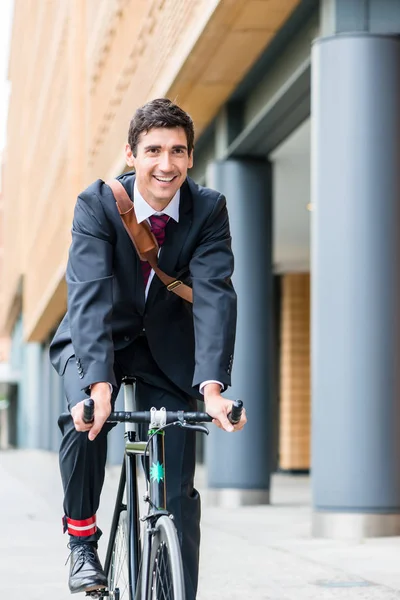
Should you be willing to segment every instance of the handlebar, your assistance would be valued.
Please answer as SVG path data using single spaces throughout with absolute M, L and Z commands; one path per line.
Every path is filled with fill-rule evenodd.
M 142 423 L 150 423 L 151 419 L 151 415 L 150 411 L 140 411 L 130 412 L 120 411 L 111 413 L 106 422 Z M 192 423 L 211 422 L 212 418 L 207 413 L 195 412 L 173 411 L 166 411 L 166 423 L 171 423 L 177 421 L 184 421 Z
M 180 422 L 195 423 L 211 422 L 214 419 L 206 413 L 198 412 L 172 411 L 166 411 L 166 423 Z M 150 411 L 138 411 L 132 412 L 118 411 L 110 414 L 107 420 L 108 423 L 122 422 L 127 423 L 150 423 L 151 419 L 151 415 Z M 243 401 L 234 401 L 231 413 L 229 413 L 228 418 L 233 425 L 240 421 L 243 409 Z M 94 402 L 92 397 L 84 401 L 84 410 L 83 419 L 85 423 L 89 423 L 93 421 L 94 415 Z
M 233 402 L 232 411 L 228 414 L 228 418 L 230 422 L 234 425 L 240 422 L 243 410 L 243 402 L 240 400 L 238 400 Z
M 91 398 L 84 400 L 83 413 L 83 420 L 85 424 L 91 423 L 94 419 L 94 402 L 92 398 Z

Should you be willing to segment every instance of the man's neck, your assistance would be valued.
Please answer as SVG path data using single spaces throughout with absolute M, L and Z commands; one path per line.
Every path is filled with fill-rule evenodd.
M 167 201 L 161 202 L 157 202 L 151 199 L 144 198 L 146 197 L 142 195 L 143 198 L 149 206 L 158 212 L 163 212 L 163 211 L 170 203 L 172 199 L 172 198 Z
M 141 196 L 148 205 L 154 210 L 158 212 L 161 212 L 166 208 L 173 198 L 175 194 L 170 198 L 168 200 L 158 201 L 152 197 L 149 198 L 147 194 L 142 192 L 139 185 L 137 184 L 136 184 L 139 192 Z

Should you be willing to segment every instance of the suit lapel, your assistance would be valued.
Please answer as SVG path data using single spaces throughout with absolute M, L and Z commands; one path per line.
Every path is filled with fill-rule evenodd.
M 181 188 L 179 211 L 179 222 L 177 223 L 171 218 L 166 227 L 166 231 L 165 240 L 160 252 L 158 262 L 160 268 L 168 275 L 174 276 L 176 266 L 180 253 L 189 233 L 192 221 L 192 197 L 187 180 L 186 180 Z M 163 285 L 158 277 L 154 276 L 149 289 L 146 306 L 150 306 L 158 291 Z
M 145 309 L 145 289 L 142 269 L 141 262 L 137 253 L 133 245 L 131 243 L 133 251 L 135 255 L 137 265 L 136 272 L 136 278 L 137 300 L 138 312 L 143 316 Z

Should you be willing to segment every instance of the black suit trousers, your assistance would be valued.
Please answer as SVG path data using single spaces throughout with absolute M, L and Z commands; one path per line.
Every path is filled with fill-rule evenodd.
M 195 600 L 197 587 L 200 534 L 200 497 L 194 486 L 195 456 L 195 434 L 175 428 L 167 428 L 165 435 L 165 454 L 167 469 L 167 508 L 173 514 L 181 544 L 187 600 Z M 60 416 L 59 425 L 63 434 L 60 450 L 60 468 L 64 491 L 64 512 L 67 517 L 78 520 L 88 519 L 97 513 L 100 497 L 104 480 L 107 449 L 107 434 L 112 426 L 106 424 L 95 440 L 91 443 L 86 432 L 76 432 L 70 414 L 66 413 Z M 170 410 L 196 410 L 196 401 L 177 388 L 159 369 L 152 357 L 145 337 L 140 337 L 130 347 L 115 355 L 114 369 L 118 385 L 125 374 L 137 377 L 136 394 L 139 410 L 148 410 L 153 406 L 159 408 L 163 406 Z M 69 412 L 71 407 L 86 397 L 82 389 L 74 357 L 68 360 L 64 376 L 64 386 Z M 102 533 L 99 528 L 93 536 L 75 538 L 70 536 L 71 543 L 89 542 L 97 542 Z M 112 400 L 113 405 L 118 391 L 114 389 Z

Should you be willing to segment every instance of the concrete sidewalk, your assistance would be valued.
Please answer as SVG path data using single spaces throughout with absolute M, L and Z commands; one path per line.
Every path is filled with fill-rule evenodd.
M 198 488 L 203 489 L 202 546 L 199 600 L 265 600 L 342 599 L 346 600 L 369 599 L 400 600 L 400 538 L 385 538 L 352 542 L 341 542 L 329 540 L 314 540 L 310 538 L 310 503 L 308 478 L 274 476 L 271 506 L 246 507 L 236 510 L 213 508 L 207 505 L 207 492 L 201 484 L 204 476 L 200 471 Z M 57 457 L 53 454 L 37 451 L 2 451 L 0 455 L 0 598 L 18 600 L 66 600 L 71 598 L 67 586 L 68 566 L 64 565 L 68 555 L 66 547 L 67 539 L 61 533 L 62 494 L 59 480 Z M 116 469 L 109 469 L 98 520 L 104 530 L 108 531 L 118 474 Z M 105 539 L 102 545 L 102 555 L 106 544 Z

